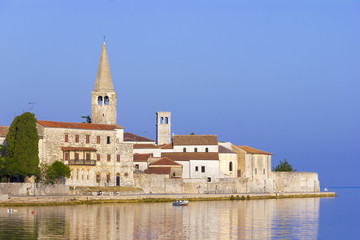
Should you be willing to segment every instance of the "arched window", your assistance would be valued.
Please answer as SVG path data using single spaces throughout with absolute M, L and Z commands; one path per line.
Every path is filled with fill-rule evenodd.
M 164 118 L 162 116 L 160 119 L 160 124 L 163 124 Z
M 207 148 L 205 148 L 205 152 L 209 152 L 209 149 Z
M 98 103 L 99 105 L 103 105 L 103 98 L 104 97 L 100 96 L 98 98 Z
M 231 161 L 229 164 L 229 171 L 232 171 L 233 168 L 232 163 Z
M 183 151 L 184 152 L 186 152 L 186 148 L 184 146 Z
M 196 148 L 195 147 L 194 152 L 197 152 L 199 150 Z
M 104 98 L 104 103 L 105 105 L 109 105 L 109 98 L 110 97 L 106 96 Z
M 165 117 L 165 124 L 168 124 L 168 117 Z

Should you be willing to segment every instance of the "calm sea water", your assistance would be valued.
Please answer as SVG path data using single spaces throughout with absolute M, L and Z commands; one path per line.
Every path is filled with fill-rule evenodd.
M 336 188 L 328 190 L 336 191 L 340 195 L 335 198 L 317 198 L 238 201 L 225 201 L 191 202 L 189 207 L 173 207 L 171 203 L 109 204 L 50 207 L 19 207 L 17 213 L 7 213 L 7 208 L 0 208 L 0 239 L 132 239 L 286 239 L 360 239 L 360 208 L 358 203 L 360 198 L 360 188 Z

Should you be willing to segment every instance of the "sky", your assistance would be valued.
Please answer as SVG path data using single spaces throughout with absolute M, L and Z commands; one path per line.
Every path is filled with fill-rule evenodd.
M 114 87 L 117 93 L 118 123 L 127 131 L 154 139 L 156 135 L 155 117 L 157 111 L 170 111 L 172 115 L 172 133 L 177 134 L 218 134 L 218 141 L 229 141 L 237 145 L 247 145 L 273 153 L 272 166 L 276 165 L 285 158 L 298 171 L 318 172 L 321 186 L 360 186 L 360 110 L 360 1 L 310 0 L 163 0 L 83 1 L 56 0 L 32 1 L 0 1 L 0 125 L 10 126 L 14 117 L 28 111 L 33 111 L 39 120 L 82 122 L 81 115 L 91 115 L 91 92 L 94 88 L 102 45 L 105 37 Z

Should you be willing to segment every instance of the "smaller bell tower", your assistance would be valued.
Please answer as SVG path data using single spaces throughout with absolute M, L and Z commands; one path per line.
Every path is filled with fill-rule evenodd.
M 156 114 L 157 122 L 156 126 L 157 130 L 157 138 L 156 136 L 157 144 L 160 145 L 167 144 L 171 143 L 171 112 L 157 112 Z

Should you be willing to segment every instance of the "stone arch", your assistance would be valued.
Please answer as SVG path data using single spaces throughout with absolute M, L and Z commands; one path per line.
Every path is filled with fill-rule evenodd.
M 163 123 L 168 124 L 168 117 L 165 117 L 165 122 Z
M 164 118 L 162 116 L 160 119 L 160 124 L 163 124 Z
M 104 99 L 104 105 L 109 105 L 109 100 L 110 100 L 108 96 L 105 96 Z
M 98 98 L 98 103 L 100 106 L 103 105 L 103 98 L 104 97 L 100 96 Z
M 229 165 L 229 171 L 232 171 L 233 169 L 233 164 L 230 160 Z

